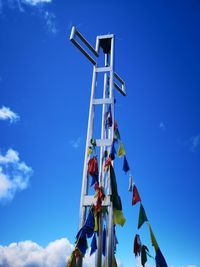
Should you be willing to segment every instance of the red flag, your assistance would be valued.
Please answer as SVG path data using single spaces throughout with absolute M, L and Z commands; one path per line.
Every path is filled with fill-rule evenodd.
M 134 184 L 133 191 L 133 196 L 132 201 L 132 205 L 134 205 L 138 202 L 142 200 L 141 199 L 137 189 L 135 185 Z

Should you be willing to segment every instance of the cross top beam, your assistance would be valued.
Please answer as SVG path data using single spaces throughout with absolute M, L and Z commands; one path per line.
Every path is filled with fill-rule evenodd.
M 70 38 L 70 40 L 86 57 L 93 65 L 97 65 L 97 61 L 96 60 L 99 56 L 99 52 L 100 48 L 102 48 L 105 54 L 108 55 L 110 54 L 111 46 L 111 39 L 115 36 L 112 34 L 96 36 L 96 47 L 94 48 L 79 31 L 74 27 L 72 27 Z M 115 77 L 114 83 L 114 87 L 124 96 L 126 96 L 125 85 L 125 83 L 121 77 L 115 72 L 114 73 L 114 79 Z M 92 54 L 92 57 L 84 48 L 80 43 L 80 41 L 85 45 Z M 94 58 L 95 55 L 95 60 Z

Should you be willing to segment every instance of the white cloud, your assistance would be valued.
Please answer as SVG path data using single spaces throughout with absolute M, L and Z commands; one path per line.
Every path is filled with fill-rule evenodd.
M 21 4 L 22 3 L 34 6 L 41 4 L 50 3 L 53 1 L 49 0 L 21 0 Z
M 70 143 L 74 149 L 75 149 L 79 148 L 81 141 L 81 137 L 76 138 L 78 139 L 72 140 L 71 139 Z
M 0 246 L 0 266 L 11 267 L 15 266 L 16 267 L 53 267 L 51 266 L 58 267 L 66 267 L 66 263 L 73 249 L 73 245 L 65 238 L 62 238 L 49 243 L 45 248 L 32 241 L 24 241 L 16 243 L 12 243 L 7 246 Z M 94 255 L 90 257 L 88 252 L 84 259 L 83 267 L 89 267 L 94 266 Z
M 15 122 L 20 119 L 19 115 L 13 112 L 10 108 L 2 106 L 4 107 L 0 108 L 0 120 L 10 120 L 10 124 L 11 123 Z
M 57 33 L 56 21 L 56 17 L 55 14 L 51 13 L 53 12 L 45 11 L 44 13 L 44 17 L 46 24 L 47 29 L 50 33 L 55 34 Z
M 159 128 L 164 131 L 166 130 L 166 126 L 162 120 L 159 125 Z
M 199 146 L 200 142 L 200 135 L 196 135 L 196 136 L 191 137 L 189 141 L 190 148 L 192 152 L 195 152 L 196 148 Z
M 18 190 L 19 191 L 26 189 L 28 185 L 30 177 L 31 176 L 33 171 L 32 170 L 29 166 L 27 166 L 25 162 L 21 161 L 20 160 L 18 152 L 12 149 L 9 149 L 4 156 L 3 156 L 0 151 L 0 202 L 4 202 L 8 200 L 12 200 Z

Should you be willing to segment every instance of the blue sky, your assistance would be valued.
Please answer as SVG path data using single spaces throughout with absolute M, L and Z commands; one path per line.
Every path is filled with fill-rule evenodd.
M 11 0 L 0 0 L 0 195 L 0 266 L 24 266 L 49 267 L 48 262 L 43 263 L 41 257 L 31 262 L 20 256 L 24 250 L 28 255 L 35 251 L 41 252 L 58 267 L 63 267 L 65 259 L 69 254 L 78 229 L 79 204 L 91 83 L 92 73 L 92 66 L 69 40 L 71 26 L 75 25 L 94 46 L 96 35 L 114 33 L 116 37 L 116 51 L 115 64 L 116 70 L 126 82 L 127 97 L 123 97 L 116 92 L 116 117 L 132 174 L 140 193 L 148 217 L 158 242 L 169 266 L 200 266 L 200 230 L 199 183 L 200 159 L 200 126 L 199 122 L 200 78 L 200 20 L 199 16 L 200 6 L 199 1 L 101 1 Z M 121 196 L 126 223 L 123 228 L 117 227 L 118 244 L 117 257 L 124 267 L 136 266 L 137 262 L 132 252 L 134 235 L 138 233 L 153 255 L 148 229 L 145 224 L 139 232 L 137 228 L 139 206 L 131 207 L 131 194 L 127 192 L 129 177 L 122 172 L 122 160 L 116 159 L 116 170 L 119 192 Z M 86 266 L 92 266 L 88 256 Z M 153 261 L 149 259 L 149 265 L 154 266 Z

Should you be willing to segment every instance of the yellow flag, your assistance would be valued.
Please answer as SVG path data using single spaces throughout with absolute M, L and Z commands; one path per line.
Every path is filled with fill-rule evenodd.
M 150 229 L 150 233 L 152 245 L 153 247 L 154 245 L 155 251 L 157 251 L 159 247 L 153 232 L 151 227 L 149 223 L 148 222 L 149 231 Z
M 94 217 L 94 232 L 97 232 L 98 230 L 98 218 L 96 214 Z
M 113 216 L 114 224 L 118 224 L 122 226 L 125 224 L 126 219 L 124 218 L 122 210 L 118 210 L 114 209 L 113 214 Z
M 92 152 L 92 148 L 90 147 L 89 147 L 87 152 L 87 156 L 90 156 Z
M 125 153 L 125 151 L 122 143 L 120 140 L 120 144 L 118 150 L 118 156 L 121 157 L 126 154 Z

